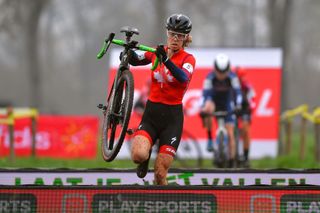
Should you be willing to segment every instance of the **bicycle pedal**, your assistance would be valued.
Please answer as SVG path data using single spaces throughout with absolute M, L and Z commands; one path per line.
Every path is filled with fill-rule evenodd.
M 102 104 L 98 104 L 97 107 L 102 110 L 105 111 L 107 108 L 107 106 L 105 106 Z

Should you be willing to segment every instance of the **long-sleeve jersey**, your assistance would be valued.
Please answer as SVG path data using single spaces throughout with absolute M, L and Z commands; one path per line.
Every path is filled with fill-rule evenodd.
M 172 57 L 162 64 L 159 64 L 157 68 L 151 73 L 151 85 L 149 97 L 148 99 L 153 102 L 157 103 L 161 103 L 165 104 L 172 105 L 182 104 L 182 100 L 191 79 L 195 66 L 195 59 L 193 55 L 188 53 L 183 49 L 181 49 L 172 56 Z M 130 65 L 144 65 L 148 64 L 152 62 L 153 63 L 156 58 L 155 54 L 150 52 L 146 52 L 142 55 L 138 55 L 134 54 L 130 61 Z M 167 47 L 164 48 L 167 50 Z
M 229 72 L 227 77 L 223 80 L 219 80 L 217 77 L 215 72 L 210 72 L 207 76 L 204 82 L 203 87 L 203 95 L 204 101 L 209 100 L 210 100 L 214 101 L 217 106 L 224 106 L 230 102 L 230 101 L 235 100 L 235 104 L 237 105 L 241 105 L 242 103 L 242 97 L 241 88 L 239 80 L 236 75 L 232 72 Z
M 248 81 L 242 80 L 241 82 L 240 80 L 242 94 L 243 98 L 242 105 L 242 109 L 246 110 L 250 110 L 251 111 L 255 109 L 256 105 L 255 98 L 256 98 L 256 94 L 254 88 L 252 86 Z

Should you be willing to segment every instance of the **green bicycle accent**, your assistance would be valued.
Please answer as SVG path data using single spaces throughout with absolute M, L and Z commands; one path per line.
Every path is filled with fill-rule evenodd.
M 107 50 L 110 44 L 110 41 L 106 42 L 104 42 L 103 46 L 97 55 L 97 59 L 101 59 L 103 57 Z M 150 52 L 155 53 L 156 49 L 143 45 L 139 45 L 138 44 L 137 49 L 144 51 L 146 51 Z M 125 41 L 117 39 L 113 39 L 112 42 L 113 43 L 120 46 L 125 46 Z M 159 64 L 159 60 L 160 59 L 156 58 L 153 65 L 152 64 L 151 70 L 154 71 L 158 65 Z
M 104 55 L 106 53 L 107 47 L 107 45 L 108 47 L 107 42 L 104 42 L 103 46 L 97 55 L 97 59 L 101 59 Z
M 112 42 L 112 43 L 116 44 L 120 46 L 124 46 L 125 44 L 126 43 L 122 40 L 117 39 L 113 39 Z

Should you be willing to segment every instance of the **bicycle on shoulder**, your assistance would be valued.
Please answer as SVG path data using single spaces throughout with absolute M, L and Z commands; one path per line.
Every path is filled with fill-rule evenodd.
M 102 110 L 103 114 L 102 139 L 101 147 L 103 159 L 108 162 L 114 160 L 120 150 L 126 135 L 132 109 L 134 92 L 134 81 L 132 73 L 131 73 L 129 64 L 130 50 L 134 50 L 136 49 L 144 51 L 155 52 L 155 49 L 144 45 L 138 44 L 138 42 L 131 39 L 134 34 L 139 35 L 138 29 L 131 27 L 123 27 L 120 32 L 125 34 L 125 40 L 114 39 L 116 33 L 110 33 L 109 36 L 105 40 L 103 46 L 97 55 L 97 59 L 101 59 L 107 51 L 111 43 L 121 46 L 124 48 L 120 54 L 121 61 L 116 73 L 110 90 L 105 101 L 105 104 L 99 104 L 97 107 Z M 156 60 L 151 69 L 154 70 L 158 64 L 158 60 Z

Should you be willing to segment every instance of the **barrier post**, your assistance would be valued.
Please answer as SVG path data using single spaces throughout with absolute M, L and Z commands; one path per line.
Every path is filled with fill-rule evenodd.
M 316 140 L 315 149 L 315 158 L 317 162 L 320 162 L 320 124 L 318 123 L 316 123 L 315 126 L 315 142 Z
M 290 117 L 285 123 L 286 140 L 286 144 L 285 149 L 286 154 L 289 154 L 291 150 L 292 134 L 292 120 Z
M 317 162 L 320 162 L 320 107 L 319 107 L 315 109 L 313 113 L 315 122 L 314 121 L 315 125 L 315 158 Z
M 305 114 L 308 110 L 308 106 L 309 105 L 303 104 L 291 110 L 288 110 L 283 113 L 280 119 L 284 121 L 285 128 L 286 140 L 285 153 L 288 154 L 290 153 L 292 144 L 292 128 L 293 118 L 300 114 Z M 304 126 L 301 127 L 301 133 L 300 137 L 303 138 L 305 137 L 305 123 Z M 304 142 L 299 146 L 304 146 Z M 304 154 L 300 152 L 300 155 L 304 155 Z M 304 148 L 303 151 L 304 153 Z
M 8 107 L 7 110 L 7 116 L 9 123 L 8 121 L 9 138 L 9 153 L 10 151 L 9 157 L 9 161 L 13 162 L 15 157 L 14 146 L 14 116 L 13 109 L 12 107 Z
M 300 151 L 299 156 L 302 161 L 305 157 L 305 149 L 306 133 L 306 127 L 307 121 L 305 117 L 303 115 L 301 118 L 300 140 Z
M 279 125 L 280 129 L 279 134 L 278 151 L 278 156 L 280 156 L 284 154 L 284 148 L 283 135 L 282 130 L 284 122 L 281 120 L 280 119 Z
M 31 130 L 32 140 L 31 153 L 32 157 L 35 157 L 36 155 L 36 128 L 37 124 L 36 122 L 36 118 L 34 115 L 31 119 Z
M 36 156 L 36 139 L 37 125 L 38 111 L 36 109 L 32 108 L 31 110 L 30 108 L 31 124 L 31 134 L 32 138 L 31 151 L 31 156 L 34 157 Z

